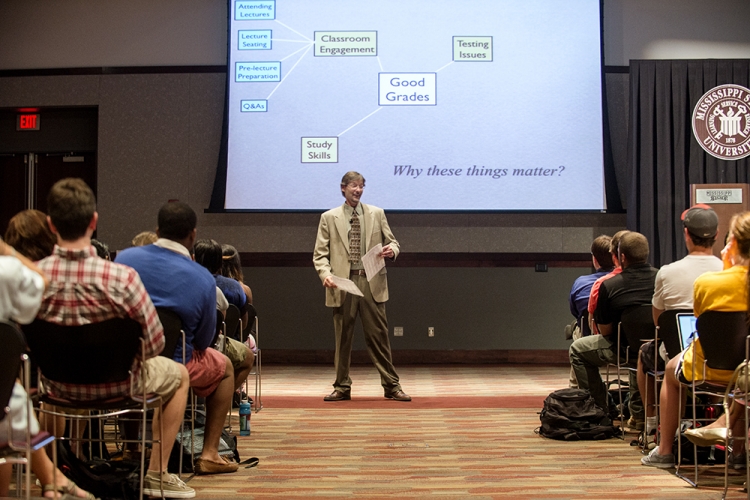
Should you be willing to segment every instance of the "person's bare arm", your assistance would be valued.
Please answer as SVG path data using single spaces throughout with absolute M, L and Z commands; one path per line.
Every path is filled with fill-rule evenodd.
M 7 256 L 11 256 L 15 257 L 26 267 L 32 271 L 40 275 L 44 282 L 44 288 L 46 289 L 49 284 L 49 280 L 44 274 L 36 265 L 36 264 L 29 259 L 23 255 L 19 253 L 12 247 L 0 239 L 0 255 Z
M 247 301 L 247 303 L 252 305 L 253 301 L 252 292 L 249 286 L 244 283 L 240 283 L 245 293 Z

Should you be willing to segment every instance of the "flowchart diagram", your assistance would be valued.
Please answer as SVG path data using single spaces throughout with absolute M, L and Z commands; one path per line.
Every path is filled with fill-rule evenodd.
M 387 209 L 518 209 L 582 207 L 600 209 L 602 205 L 602 125 L 600 29 L 599 0 L 579 0 L 571 4 L 550 0 L 356 0 L 230 0 L 228 87 L 227 209 L 320 209 L 331 205 L 326 193 L 312 187 L 335 183 L 342 173 L 353 169 L 367 175 L 370 196 Z M 291 178 L 299 186 L 291 197 L 278 196 L 278 178 Z M 566 195 L 571 190 L 587 192 L 585 203 Z
M 315 30 L 310 37 L 290 26 L 284 26 L 299 36 L 295 39 L 275 38 L 273 29 L 262 28 L 254 29 L 252 24 L 262 21 L 277 21 L 283 25 L 278 18 L 277 0 L 237 0 L 234 5 L 233 19 L 240 25 L 236 37 L 237 50 L 256 54 L 255 60 L 237 60 L 234 66 L 234 82 L 250 86 L 261 83 L 278 82 L 269 94 L 263 97 L 238 99 L 241 113 L 273 113 L 272 95 L 294 72 L 297 65 L 306 57 L 325 58 L 378 58 L 379 30 L 324 30 Z M 439 73 L 453 63 L 493 63 L 493 36 L 454 34 L 452 38 L 452 53 L 446 53 L 447 64 L 432 71 L 417 68 L 412 72 L 395 72 L 373 71 L 371 78 L 372 89 L 377 98 L 375 109 L 334 136 L 313 135 L 300 137 L 300 163 L 338 163 L 341 139 L 343 135 L 365 122 L 368 118 L 386 107 L 403 106 L 438 106 L 440 102 L 438 91 Z M 303 45 L 286 58 L 298 56 L 295 62 L 289 64 L 280 59 L 257 57 L 258 51 L 273 52 L 274 47 L 285 43 L 297 43 Z

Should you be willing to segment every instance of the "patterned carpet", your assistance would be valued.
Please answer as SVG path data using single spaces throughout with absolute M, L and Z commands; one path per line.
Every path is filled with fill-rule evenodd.
M 332 367 L 314 366 L 290 367 L 269 365 L 263 368 L 263 410 L 252 415 L 252 435 L 238 439 L 241 458 L 260 457 L 260 465 L 229 475 L 192 477 L 189 481 L 201 498 L 305 499 L 310 498 L 419 498 L 618 499 L 718 499 L 722 494 L 718 487 L 724 470 L 718 467 L 705 473 L 708 486 L 694 489 L 671 472 L 641 466 L 639 450 L 618 439 L 595 442 L 564 443 L 541 438 L 532 431 L 540 424 L 537 413 L 546 394 L 567 384 L 568 370 L 563 367 L 498 366 L 442 366 L 398 367 L 404 390 L 415 399 L 410 403 L 384 400 L 376 371 L 367 365 L 353 368 L 353 401 L 324 403 L 321 398 L 331 390 Z M 729 498 L 746 498 L 741 489 L 744 476 L 731 472 Z

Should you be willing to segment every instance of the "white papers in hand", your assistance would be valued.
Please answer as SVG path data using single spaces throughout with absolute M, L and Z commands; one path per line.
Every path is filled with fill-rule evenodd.
M 382 244 L 378 243 L 362 257 L 362 262 L 364 266 L 368 282 L 382 269 L 385 267 L 385 258 L 381 255 L 382 249 Z
M 363 296 L 363 294 L 356 285 L 355 283 L 348 279 L 335 276 L 331 276 L 333 282 L 337 285 L 338 288 L 349 293 L 359 296 Z

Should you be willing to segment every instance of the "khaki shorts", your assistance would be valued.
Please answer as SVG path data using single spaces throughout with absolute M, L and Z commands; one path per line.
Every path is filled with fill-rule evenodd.
M 161 356 L 157 356 L 147 360 L 141 364 L 141 368 L 144 372 L 143 377 L 145 380 L 145 392 L 148 394 L 156 394 L 162 397 L 165 401 L 171 398 L 172 396 L 180 386 L 182 377 L 180 371 L 179 364 L 171 359 Z M 134 393 L 137 394 L 143 390 L 140 386 L 140 376 L 139 376 L 134 387 Z
M 155 394 L 161 397 L 165 402 L 170 399 L 180 386 L 182 377 L 178 363 L 168 358 L 161 356 L 148 359 L 140 365 L 145 381 L 145 392 L 148 394 Z M 89 414 L 89 410 L 63 407 L 52 406 L 54 411 L 71 415 L 85 415 Z M 139 372 L 133 387 L 133 393 L 137 395 L 143 392 L 140 384 L 141 380 L 141 375 Z
M 225 338 L 226 343 L 224 353 L 230 360 L 234 369 L 237 370 L 247 358 L 249 348 L 244 344 L 236 340 L 229 338 Z

